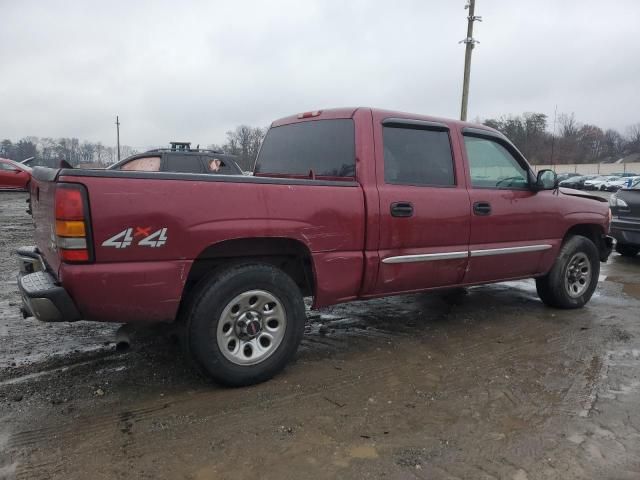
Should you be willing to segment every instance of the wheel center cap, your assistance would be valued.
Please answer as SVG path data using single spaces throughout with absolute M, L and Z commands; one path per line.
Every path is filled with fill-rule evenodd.
M 251 320 L 246 323 L 246 327 L 245 327 L 247 335 L 252 336 L 252 337 L 256 335 L 260 332 L 261 328 L 260 322 L 257 320 Z
M 260 315 L 256 312 L 252 311 L 249 311 L 241 317 L 237 324 L 238 334 L 240 337 L 249 338 L 253 338 L 257 336 L 262 330 L 262 324 Z

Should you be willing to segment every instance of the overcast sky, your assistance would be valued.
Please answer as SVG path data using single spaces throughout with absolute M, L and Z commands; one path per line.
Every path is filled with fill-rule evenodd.
M 339 106 L 372 106 L 455 118 L 459 116 L 464 46 L 458 43 L 466 34 L 465 0 L 375 0 L 163 1 L 56 1 L 0 0 L 0 113 L 0 137 L 15 140 L 27 135 L 73 137 L 115 145 L 115 114 L 120 114 L 122 143 L 138 147 L 165 144 L 171 140 L 186 140 L 204 145 L 224 142 L 224 132 L 241 123 L 264 127 L 274 119 L 301 111 Z M 574 112 L 579 121 L 624 130 L 629 125 L 640 122 L 640 0 L 477 0 L 476 12 L 484 21 L 476 24 L 474 35 L 480 42 L 473 54 L 469 110 L 470 120 L 537 110 L 552 116 L 556 103 L 559 112 Z

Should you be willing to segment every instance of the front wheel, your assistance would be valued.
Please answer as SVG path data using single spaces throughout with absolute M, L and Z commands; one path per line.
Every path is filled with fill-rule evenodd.
M 303 335 L 306 316 L 302 296 L 295 282 L 285 273 L 270 264 L 241 264 L 227 268 L 201 281 L 187 310 L 185 344 L 188 353 L 200 369 L 219 383 L 231 386 L 244 386 L 262 382 L 269 379 L 283 369 L 295 353 Z
M 591 240 L 583 236 L 577 235 L 570 238 L 564 243 L 556 260 L 551 270 L 547 275 L 536 279 L 536 287 L 539 296 L 544 303 L 553 307 L 566 309 L 579 308 L 585 305 L 590 299 L 597 285 L 600 268 L 598 249 Z

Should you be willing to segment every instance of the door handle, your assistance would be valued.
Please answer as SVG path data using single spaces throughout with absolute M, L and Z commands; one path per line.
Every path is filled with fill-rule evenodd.
M 491 214 L 491 206 L 489 202 L 478 201 L 480 202 L 475 202 L 473 205 L 473 211 L 475 215 L 482 216 L 486 216 Z
M 413 214 L 413 205 L 409 202 L 393 202 L 390 207 L 390 212 L 393 217 L 411 217 Z

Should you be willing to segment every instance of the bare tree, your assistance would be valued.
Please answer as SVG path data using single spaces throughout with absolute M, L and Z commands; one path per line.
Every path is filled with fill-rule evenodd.
M 640 153 L 640 123 L 638 123 L 628 127 L 627 132 L 626 138 L 627 142 L 626 147 L 630 153 Z
M 624 147 L 624 140 L 621 134 L 617 131 L 613 129 L 609 129 L 604 132 L 603 144 L 604 152 L 603 152 L 606 156 L 613 157 L 617 157 L 622 154 Z
M 234 155 L 238 156 L 238 163 L 243 170 L 252 170 L 262 141 L 267 130 L 258 127 L 254 128 L 246 125 L 239 125 L 235 130 L 227 132 L 227 142 L 224 147 L 225 151 Z
M 580 126 L 578 122 L 576 121 L 574 113 L 568 114 L 563 113 L 558 116 L 558 120 L 559 130 L 561 137 L 566 138 L 571 138 L 575 137 L 578 133 Z

